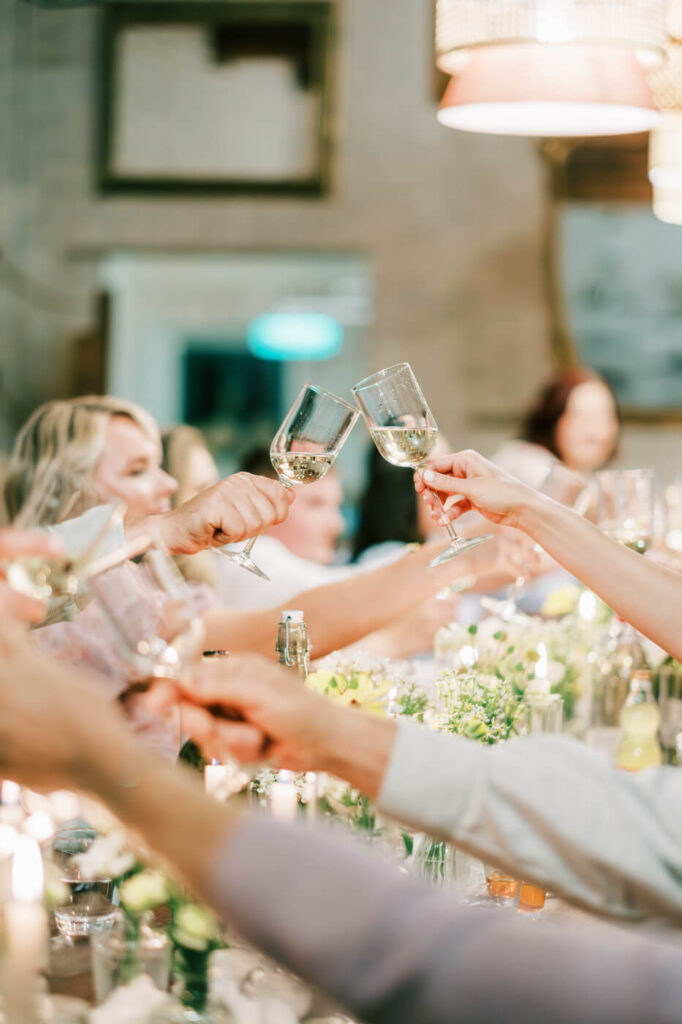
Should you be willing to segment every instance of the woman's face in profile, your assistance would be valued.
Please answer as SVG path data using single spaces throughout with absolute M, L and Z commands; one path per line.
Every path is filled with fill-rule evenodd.
M 99 501 L 107 503 L 114 499 L 119 499 L 126 503 L 126 517 L 131 518 L 162 513 L 170 510 L 170 498 L 177 488 L 175 480 L 163 471 L 160 464 L 161 453 L 160 446 L 141 429 L 135 422 L 124 416 L 112 416 L 107 424 L 104 450 L 95 468 L 94 479 L 96 494 Z
M 556 432 L 556 445 L 560 458 L 568 466 L 582 472 L 597 470 L 607 464 L 614 452 L 618 440 L 619 426 L 614 401 L 607 387 L 599 381 L 587 381 L 575 387 L 571 393 L 564 413 L 558 422 Z

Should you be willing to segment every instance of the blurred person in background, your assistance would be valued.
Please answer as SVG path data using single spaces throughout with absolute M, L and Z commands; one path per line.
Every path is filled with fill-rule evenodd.
M 490 458 L 493 463 L 523 482 L 556 498 L 551 489 L 552 467 L 564 467 L 585 477 L 586 485 L 592 474 L 608 465 L 617 452 L 620 432 L 620 415 L 614 395 L 604 379 L 584 368 L 579 367 L 560 371 L 544 384 L 523 420 L 519 438 L 504 443 Z M 573 577 L 546 557 L 543 571 L 531 582 L 508 592 L 514 595 L 514 603 L 525 613 L 537 613 L 543 609 L 548 598 L 574 582 Z M 480 601 L 468 598 L 462 610 L 466 621 L 479 619 L 482 613 Z M 520 576 L 527 575 L 522 566 Z M 495 596 L 504 598 L 504 592 Z
M 604 380 L 587 369 L 580 367 L 559 372 L 542 387 L 523 421 L 519 438 L 504 443 L 490 460 L 507 472 L 533 487 L 539 488 L 548 474 L 555 459 L 579 473 L 588 475 L 607 466 L 617 453 L 620 431 L 620 414 L 612 391 Z
M 438 535 L 432 520 L 416 497 L 410 474 L 386 461 L 373 444 L 369 452 L 367 462 L 367 481 L 359 505 L 359 523 L 353 540 L 352 560 L 362 565 L 379 564 L 399 555 L 407 544 L 422 543 Z M 436 450 L 442 449 L 442 455 L 447 451 L 447 445 L 440 445 L 440 438 Z

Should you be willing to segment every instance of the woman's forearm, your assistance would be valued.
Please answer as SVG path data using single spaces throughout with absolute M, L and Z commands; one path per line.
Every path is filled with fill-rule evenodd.
M 682 575 L 647 559 L 606 536 L 596 527 L 567 508 L 540 496 L 529 499 L 520 511 L 519 526 L 542 546 L 547 553 L 598 595 L 623 618 L 678 659 L 682 661 L 682 631 L 679 626 L 682 609 Z
M 464 554 L 436 569 L 430 569 L 429 562 L 445 545 L 438 543 L 424 546 L 383 567 L 301 593 L 289 601 L 289 605 L 303 610 L 315 658 L 347 646 L 383 627 L 459 576 L 478 574 L 482 556 Z M 238 612 L 216 609 L 205 615 L 208 648 L 249 651 L 272 657 L 280 611 L 275 608 L 256 611 Z

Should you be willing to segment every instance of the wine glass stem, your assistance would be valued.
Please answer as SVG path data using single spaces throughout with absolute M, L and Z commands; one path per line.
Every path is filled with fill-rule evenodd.
M 442 519 L 451 542 L 458 544 L 461 539 L 454 528 L 448 516 L 443 503 L 439 495 L 434 490 L 434 494 L 442 515 Z
M 242 555 L 250 556 L 260 533 L 258 533 L 249 539 L 242 550 Z M 283 480 L 280 476 L 280 481 L 287 490 L 293 489 L 290 481 Z
M 255 534 L 254 536 L 250 538 L 242 550 L 242 554 L 245 555 L 250 556 L 259 534 Z

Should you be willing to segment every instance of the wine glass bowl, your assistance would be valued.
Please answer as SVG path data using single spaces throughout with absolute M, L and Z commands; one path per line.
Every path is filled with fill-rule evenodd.
M 271 444 L 270 451 L 271 461 L 281 483 L 287 488 L 317 482 L 329 471 L 359 416 L 357 409 L 331 392 L 307 382 L 300 391 L 287 413 Z M 231 552 L 221 549 L 225 555 L 239 565 L 266 580 L 270 578 L 252 561 L 251 554 L 257 538 L 253 536 L 241 551 Z
M 598 525 L 609 536 L 638 553 L 645 553 L 652 545 L 655 502 L 655 479 L 653 471 L 649 469 L 603 471 L 597 474 L 599 489 L 599 514 Z
M 438 438 L 438 427 L 410 365 L 406 363 L 400 363 L 382 370 L 361 381 L 351 389 L 355 400 L 365 420 L 374 444 L 384 459 L 395 466 L 418 469 L 426 464 L 434 449 Z M 467 539 L 459 537 L 449 521 L 445 524 L 451 543 L 430 564 L 436 566 L 492 538 L 490 534 Z
M 192 606 L 191 593 L 170 556 L 158 547 L 152 545 L 137 564 L 127 563 L 90 576 L 88 583 L 116 636 L 125 659 L 144 677 L 177 679 L 199 659 L 204 646 L 204 629 L 201 619 Z

